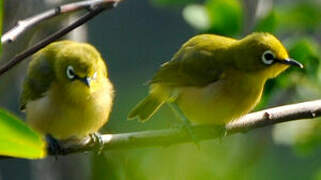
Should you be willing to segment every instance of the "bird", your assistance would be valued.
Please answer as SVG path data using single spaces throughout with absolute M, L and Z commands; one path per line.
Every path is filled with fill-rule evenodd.
M 238 39 L 212 34 L 201 34 L 193 37 L 183 44 L 181 48 L 174 54 L 170 61 L 164 63 L 149 82 L 149 94 L 134 107 L 128 114 L 128 119 L 137 119 L 142 122 L 149 120 L 153 115 L 163 104 L 167 104 L 183 121 L 186 124 L 198 124 L 225 125 L 230 122 L 237 119 L 251 111 L 258 103 L 260 100 L 266 81 L 277 76 L 290 66 L 296 66 L 303 69 L 303 65 L 290 57 L 286 49 L 280 41 L 273 35 L 269 33 L 259 32 L 255 32 L 246 36 L 242 39 Z
M 35 130 L 44 135 L 49 135 L 58 140 L 75 139 L 81 139 L 97 132 L 108 120 L 112 108 L 114 93 L 113 85 L 108 76 L 107 66 L 96 48 L 89 44 L 66 40 L 62 40 L 50 44 L 32 56 L 23 85 L 20 101 L 20 109 L 26 113 L 26 122 Z

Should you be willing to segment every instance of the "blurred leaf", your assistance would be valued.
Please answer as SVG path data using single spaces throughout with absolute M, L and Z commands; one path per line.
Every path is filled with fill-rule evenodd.
M 281 124 L 276 126 L 273 131 L 273 137 L 276 142 L 280 144 L 284 144 L 291 145 L 294 147 L 295 152 L 299 155 L 308 155 L 315 152 L 315 151 L 321 147 L 321 126 L 320 117 L 319 119 L 315 119 L 300 121 L 295 121 L 288 123 Z
M 151 179 L 160 180 L 197 180 L 220 179 L 258 179 L 256 178 L 251 178 L 251 173 L 257 170 L 256 163 L 263 157 L 266 150 L 267 144 L 262 138 L 236 135 L 232 137 L 227 137 L 220 143 L 213 141 L 201 142 L 201 149 L 198 149 L 195 145 L 190 143 L 173 145 L 166 147 L 140 148 L 121 151 L 106 151 L 100 156 L 94 155 L 92 170 L 93 174 L 92 179 L 96 180 L 105 179 L 147 180 Z M 243 154 L 250 154 L 248 157 Z
M 275 10 L 274 12 L 273 10 L 264 17 L 258 20 L 258 21 L 254 29 L 257 32 L 267 32 L 274 33 L 276 30 L 278 24 L 278 20 Z
M 311 127 L 311 122 L 313 122 L 316 120 L 307 120 L 303 121 L 293 121 L 286 123 L 275 125 L 275 127 L 273 129 L 272 135 L 273 139 L 276 144 L 290 145 L 294 145 L 296 142 L 299 136 L 306 135 L 310 132 L 312 125 Z
M 321 130 L 320 132 L 321 127 L 321 123 L 319 122 L 315 123 L 310 123 L 310 127 L 311 126 L 309 130 L 300 130 L 301 133 L 297 133 L 294 146 L 295 151 L 301 155 L 308 155 L 315 152 L 316 151 L 321 148 Z
M 295 31 L 308 31 L 308 32 L 317 30 L 321 24 L 321 17 L 320 4 L 316 3 L 308 2 L 302 2 L 298 3 L 294 3 L 290 5 L 279 6 L 277 9 L 278 17 L 279 15 L 280 25 L 283 30 L 287 30 L 291 29 Z
M 183 11 L 183 16 L 186 21 L 193 27 L 196 29 L 203 31 L 208 29 L 210 26 L 209 17 L 206 8 L 202 5 L 193 4 L 185 7 Z
M 318 76 L 318 72 L 320 68 L 320 50 L 321 50 L 318 44 L 313 39 L 307 38 L 301 38 L 299 39 L 293 40 L 291 44 L 289 46 L 289 53 L 291 57 L 301 62 L 304 66 L 303 72 L 312 79 L 316 80 Z
M 117 167 L 118 164 L 113 161 L 111 156 L 109 159 L 104 153 L 103 153 L 99 155 L 97 153 L 93 153 L 91 157 L 92 167 L 91 165 L 92 176 L 92 180 L 112 179 L 118 180 L 116 179 L 122 179 L 121 176 L 121 174 L 119 172 L 119 166 Z
M 316 173 L 314 177 L 314 180 L 321 180 L 321 167 Z
M 93 154 L 92 159 L 92 178 L 90 178 L 94 180 L 109 179 L 116 180 L 120 179 L 133 180 L 139 180 L 156 179 L 154 178 L 147 178 L 145 174 L 149 174 L 153 165 L 148 168 L 143 169 L 140 167 L 142 163 L 144 163 L 145 156 L 149 156 L 143 151 L 145 150 L 140 149 L 136 150 L 118 151 L 106 151 L 99 155 L 97 154 Z M 141 155 L 144 154 L 144 156 Z
M 0 108 L 0 133 L 1 131 L 0 138 L 0 155 L 4 156 L 8 156 L 33 159 L 45 157 L 46 153 L 46 143 L 42 139 L 40 135 L 32 130 L 23 122 L 13 115 L 6 111 Z
M 320 4 L 315 3 L 311 2 L 305 2 L 286 4 L 277 6 L 269 13 L 264 17 L 258 20 L 254 29 L 256 31 L 269 32 L 274 33 L 278 31 L 305 31 L 309 32 L 313 31 L 317 31 L 321 24 L 321 19 Z
M 225 35 L 229 36 L 236 35 L 240 33 L 242 29 L 243 17 L 243 12 L 241 3 L 237 0 L 208 0 L 206 3 L 206 7 L 208 11 L 210 23 L 210 27 L 209 32 L 211 33 Z

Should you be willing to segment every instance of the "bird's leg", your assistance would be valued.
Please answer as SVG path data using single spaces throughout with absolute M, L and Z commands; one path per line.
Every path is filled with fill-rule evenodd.
M 226 126 L 224 125 L 218 125 L 217 128 L 214 129 L 217 131 L 218 135 L 218 140 L 220 144 L 222 143 L 222 139 L 228 135 L 228 133 L 226 129 Z
M 199 141 L 195 135 L 193 133 L 190 122 L 189 121 L 178 106 L 175 102 L 169 102 L 167 103 L 168 105 L 173 111 L 178 118 L 182 120 L 184 129 L 187 131 L 187 132 L 191 137 L 193 141 L 197 146 L 199 148 L 200 148 Z
M 104 143 L 100 133 L 96 132 L 95 133 L 89 134 L 90 142 L 96 145 L 97 147 L 97 152 L 99 155 L 102 151 L 104 147 Z
M 46 135 L 46 140 L 48 145 L 47 148 L 48 154 L 54 155 L 56 159 L 59 154 L 64 154 L 64 153 L 63 149 L 59 143 L 60 142 L 51 135 L 49 134 Z

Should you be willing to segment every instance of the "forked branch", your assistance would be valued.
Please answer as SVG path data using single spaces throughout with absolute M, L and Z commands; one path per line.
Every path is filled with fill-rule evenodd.
M 18 54 L 10 60 L 5 64 L 0 67 L 0 76 L 25 59 L 39 50 L 43 48 L 52 42 L 60 38 L 65 35 L 69 32 L 76 28 L 85 23 L 100 13 L 107 9 L 111 9 L 115 7 L 120 0 L 88 0 L 90 1 L 85 1 L 61 6 L 53 10 L 50 10 L 46 12 L 27 19 L 18 24 L 13 30 L 8 32 L 10 34 L 5 34 L 6 38 L 2 41 L 6 42 L 14 39 L 20 34 L 28 28 L 42 21 L 55 16 L 58 14 L 75 11 L 75 10 L 87 7 L 89 12 L 81 17 L 77 20 L 71 24 L 61 29 L 55 33 L 51 35 L 40 41 L 30 48 Z M 59 11 L 56 9 L 60 9 Z
M 81 10 L 86 9 L 90 11 L 98 7 L 104 7 L 102 6 L 109 7 L 114 6 L 120 1 L 112 0 L 86 0 L 88 1 L 83 1 L 71 3 L 59 6 L 55 8 L 33 16 L 23 20 L 18 21 L 16 26 L 7 32 L 2 35 L 1 39 L 1 43 L 3 44 L 10 43 L 16 40 L 18 36 L 19 36 L 25 32 L 32 27 L 42 22 L 52 18 L 56 16 Z

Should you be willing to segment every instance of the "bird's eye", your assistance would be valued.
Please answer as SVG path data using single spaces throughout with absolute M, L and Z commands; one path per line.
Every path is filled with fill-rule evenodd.
M 268 50 L 264 52 L 262 56 L 262 62 L 265 64 L 269 65 L 273 63 L 275 58 L 275 56 L 273 52 L 269 50 Z
M 74 72 L 74 70 L 72 66 L 70 64 L 68 67 L 67 65 L 66 72 L 66 76 L 69 78 L 67 79 L 73 80 L 76 76 Z

